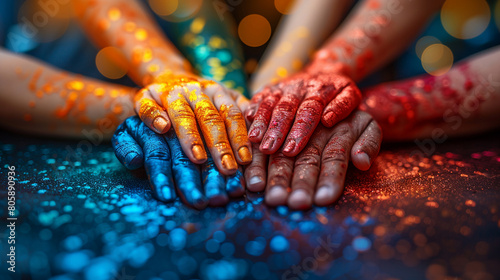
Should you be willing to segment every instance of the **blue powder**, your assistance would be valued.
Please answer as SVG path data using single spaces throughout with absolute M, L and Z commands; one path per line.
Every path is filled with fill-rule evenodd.
M 278 236 L 273 237 L 270 242 L 270 248 L 275 252 L 281 252 L 285 251 L 289 249 L 289 243 L 287 239 L 281 235 L 276 235 Z
M 364 237 L 357 237 L 353 240 L 352 245 L 356 251 L 366 251 L 370 249 L 371 247 L 371 242 L 368 238 Z

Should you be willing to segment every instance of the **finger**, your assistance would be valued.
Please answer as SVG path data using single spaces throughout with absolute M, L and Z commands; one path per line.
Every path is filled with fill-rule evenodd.
M 226 190 L 229 196 L 232 197 L 238 197 L 242 196 L 245 192 L 245 182 L 242 168 L 240 167 L 237 172 L 233 175 L 227 177 L 226 184 Z
M 213 103 L 218 110 L 220 115 L 224 121 L 225 126 L 229 141 L 236 157 L 237 162 L 240 164 L 245 165 L 250 163 L 252 159 L 251 145 L 248 137 L 245 120 L 241 111 L 240 111 L 238 106 L 227 91 L 221 86 L 215 83 L 212 83 L 203 88 L 204 93 L 213 100 Z
M 161 95 L 162 105 L 167 108 L 167 111 L 180 143 L 184 152 L 193 163 L 200 164 L 206 161 L 207 156 L 201 136 L 198 130 L 196 117 L 189 104 L 184 97 L 183 92 L 187 90 L 183 86 L 185 82 L 181 79 L 174 81 L 170 84 L 162 84 L 156 85 L 154 91 L 159 93 Z
M 256 143 L 261 141 L 263 136 L 267 129 L 271 118 L 272 113 L 274 108 L 281 98 L 282 94 L 281 90 L 277 87 L 273 87 L 266 90 L 272 91 L 268 94 L 266 92 L 266 95 L 260 104 L 256 113 L 254 117 L 253 122 L 249 130 L 249 141 Z
M 156 133 L 147 127 L 144 123 L 140 123 L 135 133 L 134 138 L 136 139 L 143 149 L 144 155 L 144 165 L 154 194 L 160 201 L 169 202 L 175 200 L 177 196 L 175 190 L 172 172 L 172 165 L 169 148 L 163 136 Z
M 314 133 L 310 141 L 301 153 L 296 158 L 293 173 L 291 194 L 288 199 L 288 206 L 293 209 L 304 210 L 310 208 L 312 204 L 321 164 L 321 156 L 324 148 L 328 140 L 328 131 L 323 126 L 319 126 Z
M 258 148 L 258 144 L 254 143 L 252 149 L 253 155 L 253 159 L 251 163 L 245 167 L 245 173 L 244 171 L 246 183 L 248 190 L 254 192 L 258 192 L 263 191 L 266 186 L 267 170 L 267 163 L 268 155 L 263 154 Z
M 219 171 L 225 175 L 231 175 L 235 173 L 238 167 L 226 133 L 226 128 L 222 117 L 207 95 L 203 93 L 202 89 L 215 82 L 205 81 L 201 83 L 195 82 L 186 84 L 184 94 L 184 96 L 194 112 L 196 119 L 201 130 L 206 144 L 215 163 Z
M 165 136 L 166 139 L 171 152 L 172 164 L 172 169 L 179 196 L 180 196 L 183 202 L 197 209 L 204 209 L 208 203 L 208 201 L 203 192 L 201 181 L 201 174 L 198 168 L 187 156 L 183 151 L 181 144 L 172 128 Z
M 134 107 L 136 112 L 140 118 L 148 127 L 156 132 L 161 134 L 166 133 L 170 129 L 171 123 L 167 113 L 162 107 L 158 105 L 151 95 L 149 88 L 144 88 L 139 91 L 134 98 Z
M 346 120 L 336 125 L 332 131 L 333 133 L 324 149 L 322 154 L 320 176 L 317 184 L 318 188 L 314 198 L 315 205 L 323 206 L 331 204 L 337 200 L 343 192 L 346 172 L 347 170 L 350 152 L 355 142 L 367 126 L 371 119 L 368 114 L 361 114 L 358 110 Z
M 358 139 L 355 143 L 351 151 L 351 156 L 353 164 L 359 169 L 364 171 L 369 169 L 374 160 L 379 153 L 382 140 L 382 131 L 380 127 L 375 120 L 372 119 L 367 126 Z
M 202 166 L 202 175 L 205 194 L 208 200 L 208 204 L 215 207 L 222 206 L 227 204 L 229 199 L 228 198 L 225 187 L 225 179 L 221 173 L 218 170 L 211 156 L 209 155 L 207 160 Z
M 241 112 L 246 112 L 247 109 L 250 104 L 250 100 L 249 100 L 243 95 L 237 91 L 230 89 L 228 89 L 229 92 L 232 98 L 236 103 Z
M 307 93 L 305 97 L 297 111 L 296 118 L 285 142 L 283 150 L 283 153 L 288 156 L 296 156 L 305 146 L 320 121 L 323 110 L 328 102 L 331 100 L 349 84 L 349 80 L 342 76 L 320 75 L 308 79 L 307 88 Z
M 131 170 L 137 169 L 143 166 L 144 155 L 143 154 L 142 149 L 139 145 L 130 134 L 128 131 L 128 127 L 132 127 L 138 126 L 141 122 L 139 118 L 135 117 L 131 117 L 126 119 L 123 123 L 119 125 L 112 138 L 112 145 L 116 156 L 119 161 L 127 168 Z M 128 122 L 130 125 L 126 126 Z
M 342 90 L 326 107 L 323 111 L 322 122 L 326 127 L 331 127 L 340 121 L 344 119 L 360 104 L 362 96 L 360 91 L 355 85 L 351 83 Z
M 270 156 L 270 160 L 268 169 L 269 173 L 267 183 L 265 199 L 266 203 L 271 206 L 275 206 L 287 204 L 286 203 L 288 197 L 288 193 L 290 186 L 290 181 L 292 176 L 293 170 L 294 158 L 291 158 L 284 155 L 279 151 Z
M 271 154 L 276 152 L 280 148 L 288 133 L 295 117 L 296 112 L 304 95 L 302 89 L 302 79 L 298 83 L 288 84 L 283 87 L 283 95 L 272 112 L 272 116 L 265 134 L 262 139 L 262 142 L 260 146 L 261 151 L 267 154 Z
M 261 91 L 257 93 L 251 98 L 250 102 L 247 107 L 244 111 L 245 113 L 245 117 L 249 122 L 253 122 L 256 113 L 261 103 L 264 99 L 266 96 L 271 94 L 271 92 L 270 88 L 266 87 Z

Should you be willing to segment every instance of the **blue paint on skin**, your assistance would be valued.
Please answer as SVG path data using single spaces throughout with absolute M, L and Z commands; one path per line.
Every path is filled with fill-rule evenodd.
M 173 128 L 166 133 L 165 138 L 170 149 L 172 161 L 172 169 L 175 181 L 181 197 L 186 203 L 198 209 L 202 209 L 206 207 L 208 201 L 202 190 L 201 179 L 201 173 L 197 166 L 189 160 L 182 150 L 180 143 Z
M 142 123 L 138 117 L 130 117 L 121 125 L 114 135 L 112 141 L 116 156 L 125 166 L 138 168 L 144 165 L 154 193 L 159 200 L 168 202 L 174 200 L 176 196 L 172 174 L 170 154 L 169 148 L 165 140 L 162 136 L 155 133 Z M 136 161 L 137 156 L 141 157 L 140 166 Z M 129 155 L 138 154 L 134 157 Z
M 210 204 L 218 206 L 222 204 L 226 204 L 228 200 L 225 188 L 225 180 L 222 174 L 218 170 L 210 154 L 208 152 L 208 158 L 206 162 L 202 166 L 202 173 L 203 183 L 206 195 L 209 200 Z
M 233 175 L 227 177 L 226 186 L 226 190 L 229 195 L 233 197 L 239 196 L 243 195 L 245 191 L 244 182 L 244 177 L 243 172 L 239 168 L 238 171 Z

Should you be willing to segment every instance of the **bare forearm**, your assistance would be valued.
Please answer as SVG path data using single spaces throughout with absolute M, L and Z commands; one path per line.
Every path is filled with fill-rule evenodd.
M 357 81 L 376 70 L 401 53 L 414 39 L 434 13 L 438 11 L 444 0 L 424 0 L 420 1 L 402 0 L 366 0 L 359 3 L 355 10 L 326 44 L 316 53 L 313 61 L 309 68 L 313 72 L 320 71 L 342 72 Z
M 103 138 L 109 138 L 119 123 L 129 116 L 133 115 L 132 99 L 135 89 L 103 82 L 59 70 L 33 59 L 17 55 L 0 49 L 0 61 L 5 65 L 15 65 L 11 67 L 0 67 L 0 101 L 3 107 L 0 114 L 0 123 L 2 127 L 21 132 L 32 134 L 82 138 L 91 131 L 98 130 Z
M 185 60 L 174 46 L 165 36 L 143 7 L 135 0 L 102 0 L 98 1 L 82 0 L 76 0 L 76 12 L 88 36 L 100 47 L 112 46 L 121 51 L 125 60 L 128 73 L 137 84 L 143 86 L 150 84 L 159 74 L 172 73 L 182 74 L 190 71 L 189 63 Z
M 474 56 L 452 68 L 448 73 L 438 77 L 425 75 L 400 81 L 383 84 L 366 90 L 364 100 L 360 108 L 371 114 L 380 124 L 384 133 L 384 139 L 393 141 L 432 137 L 439 138 L 477 133 L 500 127 L 500 121 L 498 108 L 500 108 L 500 75 L 497 70 L 500 62 L 500 48 L 496 47 Z

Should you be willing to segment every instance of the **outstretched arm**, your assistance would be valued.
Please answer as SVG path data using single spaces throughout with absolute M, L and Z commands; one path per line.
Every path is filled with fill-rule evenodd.
M 0 112 L 0 123 L 2 127 L 21 132 L 34 134 L 82 138 L 87 137 L 99 137 L 99 139 L 109 139 L 118 125 L 129 116 L 133 115 L 132 98 L 135 93 L 136 89 L 108 83 L 59 70 L 34 59 L 18 55 L 0 48 L 0 60 L 3 65 L 12 67 L 0 67 L 0 98 L 3 108 Z
M 428 21 L 440 8 L 445 0 L 422 0 L 418 1 L 406 0 L 399 1 L 389 0 L 364 0 L 357 5 L 355 9 L 336 32 L 332 36 L 317 52 L 308 68 L 310 73 L 342 73 L 350 77 L 357 82 L 393 59 L 403 51 L 412 42 Z
M 477 133 L 500 127 L 499 111 L 500 105 L 500 75 L 497 68 L 500 63 L 500 47 L 496 47 L 477 54 L 454 66 L 448 73 L 437 77 L 427 74 L 400 81 L 391 82 L 371 87 L 365 91 L 365 98 L 359 108 L 369 113 L 378 121 L 384 132 L 385 139 L 394 141 L 411 140 L 421 138 L 435 138 L 437 142 L 446 140 L 447 137 Z

